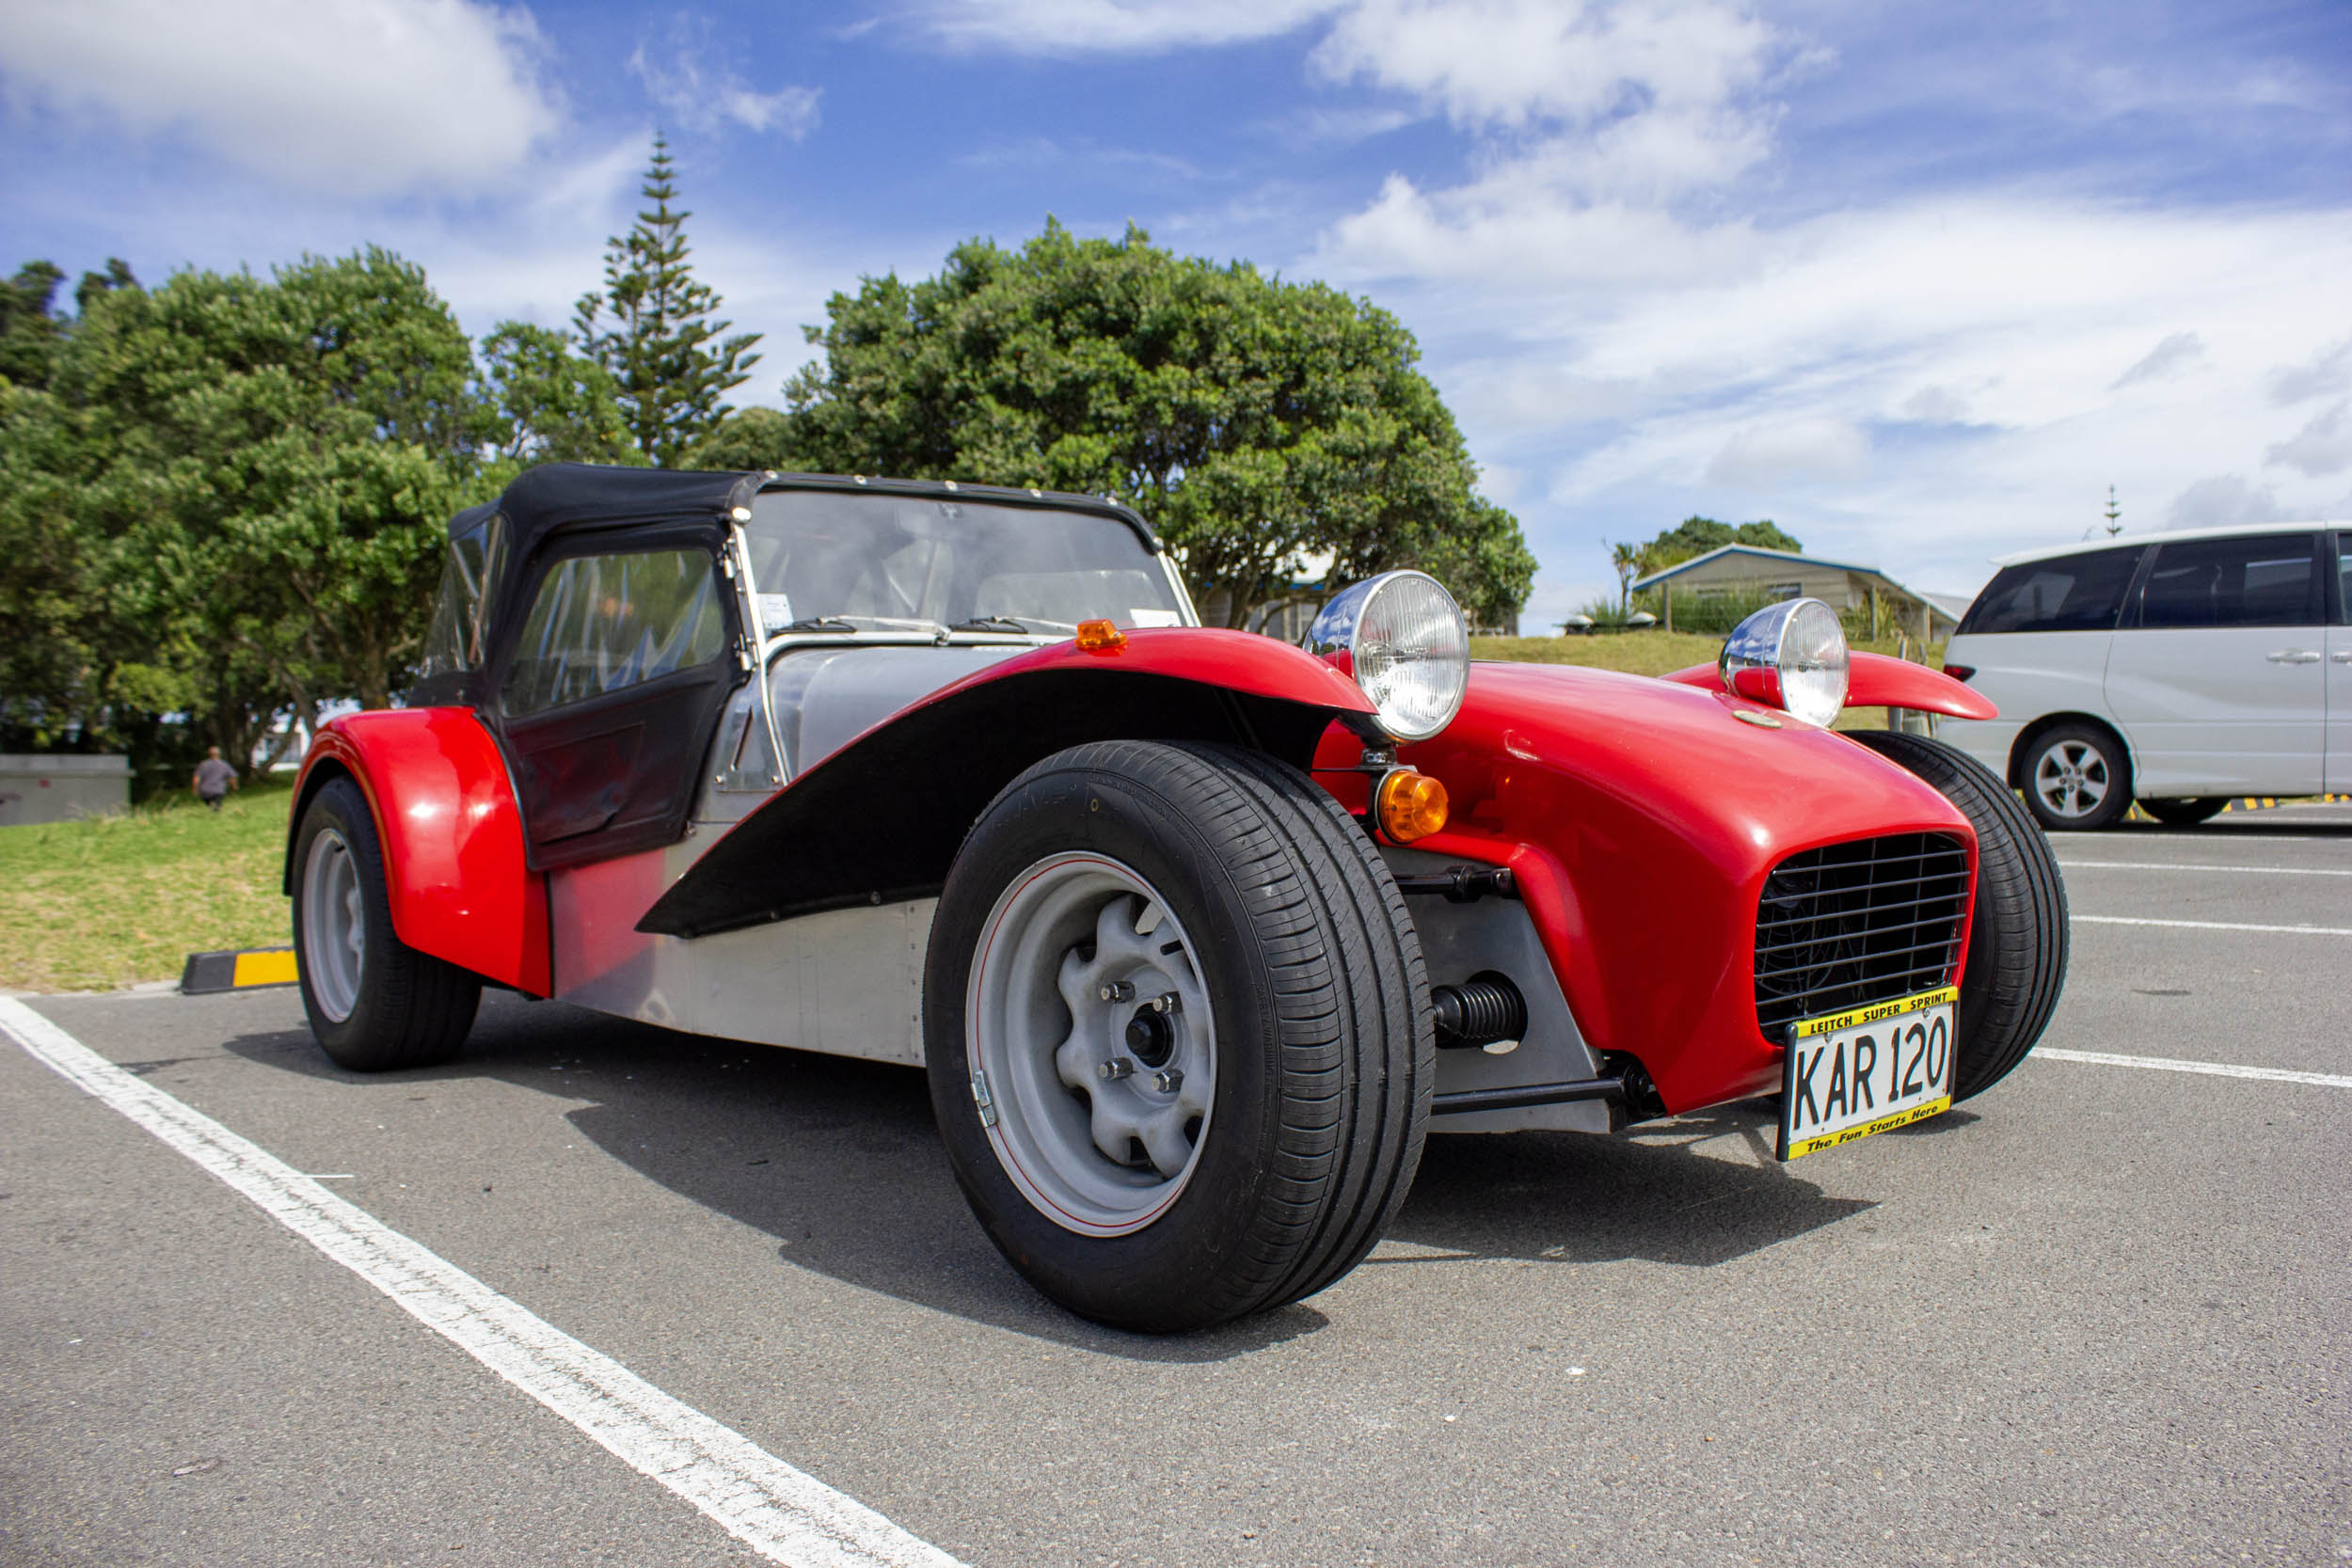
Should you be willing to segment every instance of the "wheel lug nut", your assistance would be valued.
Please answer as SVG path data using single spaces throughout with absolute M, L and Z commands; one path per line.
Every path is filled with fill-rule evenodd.
M 1133 983 L 1125 979 L 1104 984 L 1098 990 L 1098 999 L 1106 1003 L 1120 1003 L 1132 1000 L 1136 993 Z
M 1172 1093 L 1180 1087 L 1184 1080 L 1184 1074 L 1181 1069 L 1170 1068 L 1158 1070 L 1154 1075 L 1154 1082 L 1160 1092 Z
M 1163 1014 L 1171 1014 L 1181 1011 L 1181 997 L 1175 991 L 1168 991 L 1152 999 L 1146 1004 L 1151 1009 Z
M 1135 1062 L 1124 1056 L 1118 1056 L 1101 1063 L 1098 1069 L 1100 1077 L 1107 1081 L 1114 1081 L 1130 1076 L 1136 1069 Z

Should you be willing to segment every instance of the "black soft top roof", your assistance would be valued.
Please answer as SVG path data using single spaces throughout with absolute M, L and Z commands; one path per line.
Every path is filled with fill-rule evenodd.
M 1089 512 L 1127 525 L 1154 554 L 1162 548 L 1159 539 L 1134 511 L 1098 497 L 949 481 L 907 481 L 768 471 L 688 471 L 552 462 L 534 467 L 518 475 L 497 500 L 458 512 L 448 527 L 453 539 L 480 529 L 494 515 L 504 515 L 513 532 L 507 561 L 517 565 L 529 560 L 539 543 L 550 533 L 608 525 L 708 520 L 723 526 L 763 489 L 824 489 L 959 498 L 974 501 Z
M 449 525 L 453 539 L 483 527 L 492 515 L 503 514 L 512 531 L 510 562 L 527 561 L 541 539 L 555 531 L 613 524 L 707 519 L 723 525 L 737 507 L 745 506 L 767 479 L 761 472 L 705 472 L 556 463 L 535 466 L 515 478 L 497 501 L 461 511 Z

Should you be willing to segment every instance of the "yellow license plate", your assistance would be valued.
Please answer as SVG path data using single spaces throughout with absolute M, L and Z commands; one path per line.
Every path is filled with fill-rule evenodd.
M 1934 1117 L 1952 1105 L 1956 987 L 1947 988 L 1800 1021 L 1789 1026 L 1777 1157 L 1785 1162 Z

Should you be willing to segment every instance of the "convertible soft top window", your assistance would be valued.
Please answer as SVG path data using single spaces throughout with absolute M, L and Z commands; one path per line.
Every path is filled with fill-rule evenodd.
M 888 494 L 810 490 L 771 492 L 756 497 L 746 531 L 754 578 L 771 605 L 764 618 L 771 629 L 792 620 L 814 621 L 831 617 L 913 620 L 950 626 L 979 622 L 1015 623 L 995 628 L 1070 632 L 1081 621 L 1105 617 L 1124 626 L 1177 625 L 1182 612 L 1163 567 L 1132 529 L 1114 519 L 1060 511 Z
M 571 558 L 555 563 L 541 584 L 504 681 L 503 701 L 509 716 L 536 713 L 707 663 L 721 656 L 725 633 L 710 557 L 699 549 L 678 549 Z

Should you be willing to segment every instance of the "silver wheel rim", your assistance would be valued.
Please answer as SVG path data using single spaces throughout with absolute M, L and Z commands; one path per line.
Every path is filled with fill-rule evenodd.
M 2106 798 L 2111 784 L 2106 757 L 2097 748 L 2084 741 L 2069 740 L 2045 749 L 2036 768 L 2034 785 L 2036 795 L 2053 815 L 2069 820 L 2086 817 L 2096 812 Z
M 1071 1232 L 1104 1238 L 1134 1233 L 1161 1217 L 1182 1194 L 1197 1166 L 1213 1109 L 1216 1062 L 1214 1025 L 1195 946 L 1157 892 L 1130 867 L 1097 853 L 1067 852 L 1041 859 L 1013 879 L 992 911 L 977 940 L 966 997 L 967 1054 L 987 1135 L 1007 1175 L 1039 1212 Z
M 302 891 L 303 951 L 301 957 L 311 997 L 330 1022 L 343 1022 L 356 1006 L 363 966 L 366 929 L 363 899 L 356 862 L 347 843 L 335 830 L 326 828 L 314 836 L 306 860 Z

